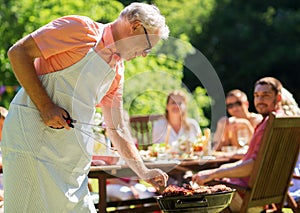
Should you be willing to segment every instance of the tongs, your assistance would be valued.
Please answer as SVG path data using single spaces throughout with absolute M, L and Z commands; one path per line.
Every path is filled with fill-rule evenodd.
M 65 110 L 67 114 L 67 117 L 64 117 L 64 118 L 69 126 L 79 131 L 89 137 L 93 139 L 97 142 L 104 145 L 112 151 L 117 151 L 116 149 L 105 143 L 96 138 L 93 134 L 87 131 L 85 131 L 80 128 L 79 128 L 73 124 L 89 125 L 87 126 L 90 126 L 100 128 L 104 129 L 104 128 L 98 125 L 94 124 L 87 123 L 78 121 L 72 118 L 71 117 L 69 113 Z

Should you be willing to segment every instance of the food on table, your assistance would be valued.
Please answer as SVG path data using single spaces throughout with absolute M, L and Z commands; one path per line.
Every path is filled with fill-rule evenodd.
M 162 150 L 166 151 L 171 148 L 169 147 L 171 146 L 164 144 L 166 143 L 160 143 L 158 144 L 153 144 L 153 145 L 148 147 L 148 149 L 150 157 L 157 157 L 158 152 Z

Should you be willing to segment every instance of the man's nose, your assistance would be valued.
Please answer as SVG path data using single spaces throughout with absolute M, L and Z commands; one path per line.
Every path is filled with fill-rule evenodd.
M 148 54 L 143 51 L 142 51 L 141 55 L 142 57 L 146 57 Z

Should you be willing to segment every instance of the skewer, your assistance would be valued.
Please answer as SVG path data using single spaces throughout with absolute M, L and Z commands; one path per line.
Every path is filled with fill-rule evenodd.
M 74 127 L 75 129 L 83 133 L 89 137 L 93 139 L 97 142 L 104 145 L 110 149 L 112 151 L 118 151 L 114 148 L 109 146 L 105 143 L 104 143 L 99 140 L 98 140 L 90 133 L 78 128 L 79 127 Z

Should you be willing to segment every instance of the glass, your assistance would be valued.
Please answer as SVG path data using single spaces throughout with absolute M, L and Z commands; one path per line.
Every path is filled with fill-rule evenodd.
M 142 51 L 147 54 L 151 52 L 152 48 L 152 46 L 148 35 L 147 31 L 145 27 L 143 27 L 146 37 L 148 43 L 148 47 Z
M 249 137 L 249 133 L 247 129 L 239 129 L 237 132 L 237 136 L 238 142 L 241 147 L 243 147 L 248 144 Z
M 159 147 L 157 151 L 157 160 L 163 160 L 161 161 L 168 160 L 168 154 L 166 148 L 167 147 L 162 147 L 164 146 L 160 147 Z

